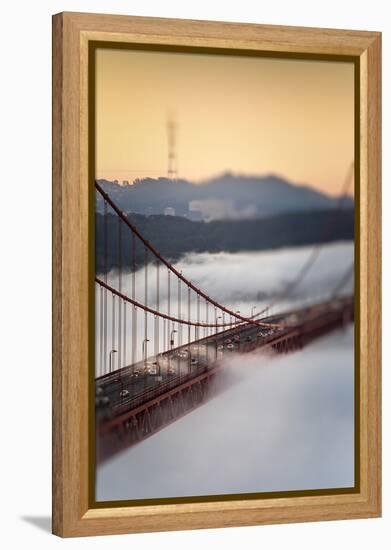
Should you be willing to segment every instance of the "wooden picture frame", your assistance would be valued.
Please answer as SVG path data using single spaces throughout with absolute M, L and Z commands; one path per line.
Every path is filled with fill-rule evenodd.
M 61 13 L 53 17 L 53 533 L 63 537 L 269 524 L 276 523 L 377 517 L 381 514 L 381 266 L 381 34 L 376 32 L 288 27 L 74 13 Z M 354 492 L 327 494 L 311 494 L 262 498 L 113 507 L 96 507 L 91 500 L 91 455 L 89 398 L 93 390 L 88 374 L 92 344 L 89 320 L 91 259 L 89 252 L 91 237 L 89 174 L 89 118 L 92 112 L 88 99 L 89 44 L 106 41 L 140 44 L 255 51 L 282 56 L 346 56 L 356 63 L 356 81 L 359 99 L 357 118 L 359 129 L 357 133 L 358 170 L 356 176 L 359 187 L 359 245 L 356 263 L 359 275 L 359 339 L 356 350 L 359 355 L 359 383 L 356 395 L 359 401 L 359 484 Z

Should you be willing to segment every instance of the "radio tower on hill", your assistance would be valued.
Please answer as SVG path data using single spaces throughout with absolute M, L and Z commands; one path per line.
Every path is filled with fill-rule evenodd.
M 175 181 L 177 178 L 177 170 L 176 147 L 176 124 L 172 117 L 169 117 L 167 123 L 168 148 L 168 177 L 171 181 Z

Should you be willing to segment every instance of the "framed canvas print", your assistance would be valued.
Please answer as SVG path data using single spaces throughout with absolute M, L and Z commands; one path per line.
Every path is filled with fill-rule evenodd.
M 53 17 L 53 532 L 61 537 L 303 521 L 375 517 L 381 515 L 380 430 L 380 33 L 70 13 Z

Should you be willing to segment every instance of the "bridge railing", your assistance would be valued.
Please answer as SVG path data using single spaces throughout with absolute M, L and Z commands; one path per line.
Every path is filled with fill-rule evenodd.
M 113 416 L 120 414 L 125 411 L 133 409 L 142 404 L 170 391 L 172 389 L 195 378 L 211 369 L 206 366 L 201 367 L 196 367 L 193 372 L 180 376 L 178 375 L 174 376 L 167 381 L 161 383 L 155 387 L 147 389 L 136 396 L 129 398 L 123 399 L 123 401 L 113 405 L 111 409 Z M 215 364 L 213 368 L 217 368 Z

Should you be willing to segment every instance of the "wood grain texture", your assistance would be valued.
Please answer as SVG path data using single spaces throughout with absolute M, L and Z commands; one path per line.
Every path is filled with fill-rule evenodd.
M 62 87 L 62 18 L 54 18 L 53 23 L 53 69 L 52 135 L 53 141 L 52 176 L 53 183 L 52 194 L 52 243 L 53 248 L 52 263 L 52 354 L 52 433 L 53 449 L 52 468 L 53 472 L 52 481 L 52 504 L 53 532 L 62 533 L 63 487 L 63 468 L 62 449 L 63 445 L 62 428 L 62 356 L 62 209 Z
M 60 536 L 75 536 L 215 527 L 370 517 L 378 517 L 381 511 L 380 331 L 381 327 L 380 288 L 381 237 L 380 232 L 380 139 L 380 107 L 381 39 L 379 33 L 369 32 L 162 19 L 89 14 L 65 13 L 53 17 L 53 532 Z M 88 332 L 88 297 L 90 292 L 88 274 L 88 46 L 89 40 L 113 41 L 181 46 L 230 48 L 297 54 L 348 55 L 360 60 L 360 377 L 360 462 L 361 484 L 359 493 L 250 500 L 93 509 L 88 506 L 88 371 L 89 355 Z
M 132 17 L 113 15 L 75 13 L 65 12 L 64 18 L 71 21 L 79 30 L 94 35 L 103 33 L 103 40 L 109 40 L 130 41 L 152 43 L 164 43 L 174 45 L 182 45 L 255 49 L 256 50 L 311 53 L 319 54 L 321 53 L 343 55 L 360 55 L 376 37 L 378 33 L 359 31 L 280 26 L 191 20 L 139 17 Z
M 367 315 L 368 360 L 366 367 L 368 390 L 367 400 L 368 404 L 368 471 L 366 475 L 368 479 L 369 489 L 369 500 L 378 508 L 380 514 L 381 506 L 381 157 L 380 153 L 381 149 L 381 41 L 380 37 L 367 49 L 366 56 L 367 75 L 365 103 L 367 110 L 367 148 L 365 152 L 367 167 L 367 178 L 366 182 L 367 192 L 366 222 L 367 228 L 367 253 L 366 260 L 368 268 L 367 277 Z

